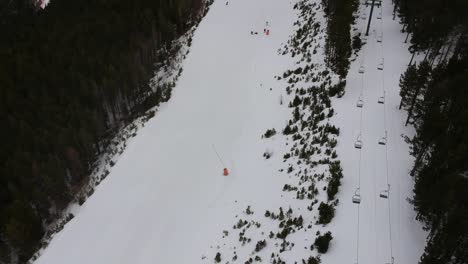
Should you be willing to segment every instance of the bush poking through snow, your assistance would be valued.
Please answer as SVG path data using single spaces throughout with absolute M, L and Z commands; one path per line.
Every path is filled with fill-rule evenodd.
M 258 241 L 255 247 L 255 251 L 257 252 L 261 251 L 265 246 L 266 248 L 266 242 L 265 240 L 262 240 Z
M 251 209 L 251 208 L 249 204 L 248 207 L 246 209 L 245 213 L 248 215 L 250 215 L 254 213 Z
M 329 182 L 327 190 L 328 200 L 330 201 L 334 199 L 336 194 L 337 194 L 339 187 L 341 184 L 341 178 L 343 177 L 342 170 L 341 166 L 339 161 L 336 161 L 329 164 L 329 169 L 331 177 L 331 178 Z
M 339 95 L 343 95 L 345 90 L 346 82 L 345 80 L 341 80 L 340 82 L 335 85 L 331 86 L 328 90 L 329 96 L 332 97 L 336 95 L 338 95 L 338 97 L 342 97 Z
M 318 257 L 314 257 L 310 256 L 307 261 L 303 260 L 302 261 L 303 264 L 320 264 L 320 262 L 321 262 L 319 257 L 317 256 Z
M 220 263 L 221 261 L 221 255 L 218 251 L 214 259 L 216 263 Z
M 321 224 L 326 224 L 330 223 L 334 216 L 335 210 L 333 206 L 322 202 L 321 203 L 318 208 L 319 212 L 319 218 L 318 223 Z
M 269 138 L 275 135 L 276 133 L 276 131 L 273 127 L 272 129 L 268 129 L 263 136 L 263 137 L 268 138 Z
M 328 250 L 330 241 L 333 239 L 331 232 L 328 232 L 323 235 L 316 238 L 314 244 L 317 249 L 319 253 L 323 254 L 327 252 Z

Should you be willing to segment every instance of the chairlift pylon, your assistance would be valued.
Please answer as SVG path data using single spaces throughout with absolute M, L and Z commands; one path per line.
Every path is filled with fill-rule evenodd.
M 352 197 L 352 202 L 358 204 L 360 204 L 361 200 L 361 197 L 359 192 L 359 188 L 357 188 L 353 196 Z

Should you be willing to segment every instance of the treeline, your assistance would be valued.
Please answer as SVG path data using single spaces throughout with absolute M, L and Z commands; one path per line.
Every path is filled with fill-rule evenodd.
M 324 12 L 327 20 L 327 37 L 325 47 L 326 62 L 329 67 L 342 78 L 346 77 L 350 64 L 349 59 L 352 53 L 351 26 L 354 22 L 354 18 L 353 14 L 357 9 L 360 1 L 354 0 L 322 0 L 322 4 L 324 8 Z
M 163 100 L 168 100 L 169 92 L 162 89 L 153 90 L 148 84 L 156 62 L 164 63 L 169 54 L 164 52 L 173 40 L 185 33 L 193 24 L 203 7 L 204 0 L 82 0 L 78 1 L 52 0 L 44 10 L 31 0 L 15 0 L 0 2 L 0 117 L 2 146 L 0 150 L 0 262 L 9 263 L 11 258 L 19 257 L 20 262 L 25 262 L 36 249 L 46 224 L 50 223 L 71 200 L 74 194 L 87 180 L 96 157 L 105 149 L 107 140 L 124 124 L 128 123 L 134 116 Z
M 413 124 L 416 129 L 416 135 L 408 140 L 412 146 L 412 153 L 415 157 L 415 163 L 411 173 L 415 180 L 413 203 L 417 212 L 417 218 L 422 221 L 429 232 L 429 236 L 425 251 L 420 260 L 420 264 L 435 264 L 446 263 L 455 264 L 468 263 L 468 115 L 468 16 L 468 0 L 449 1 L 439 0 L 426 1 L 422 0 L 396 0 L 395 12 L 398 13 L 411 42 L 410 50 L 413 54 L 424 53 L 423 60 L 416 64 L 409 57 L 410 65 L 401 77 L 400 82 L 402 100 L 399 107 L 408 111 L 407 123 Z

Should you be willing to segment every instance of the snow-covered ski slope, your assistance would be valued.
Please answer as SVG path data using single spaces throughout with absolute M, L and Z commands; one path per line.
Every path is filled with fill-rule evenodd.
M 183 72 L 168 104 L 164 105 L 128 145 L 109 175 L 99 186 L 72 221 L 67 224 L 63 231 L 56 235 L 36 263 L 41 264 L 166 263 L 202 263 L 201 256 L 219 236 L 222 229 L 234 219 L 235 214 L 242 211 L 247 203 L 276 204 L 270 198 L 281 189 L 281 178 L 273 178 L 278 168 L 273 161 L 265 162 L 262 156 L 265 150 L 265 143 L 259 139 L 268 127 L 283 127 L 290 113 L 288 109 L 279 107 L 280 90 L 268 90 L 274 86 L 273 75 L 283 72 L 289 60 L 285 57 L 277 55 L 277 50 L 293 30 L 294 15 L 291 4 L 287 1 L 252 0 L 235 0 L 226 5 L 224 1 L 215 1 L 195 32 L 189 54 L 184 62 Z M 212 148 L 213 143 L 231 174 L 227 177 L 222 176 L 222 168 Z M 267 20 L 270 25 L 270 33 L 268 37 L 262 34 Z M 249 31 L 257 31 L 259 35 L 251 35 Z M 278 154 L 283 144 L 278 142 Z
M 230 227 L 237 220 L 236 216 L 251 204 L 261 216 L 266 209 L 275 208 L 284 202 L 278 193 L 283 187 L 285 177 L 277 172 L 283 165 L 282 157 L 286 149 L 284 137 L 278 136 L 267 141 L 259 139 L 265 130 L 274 127 L 279 132 L 290 118 L 291 110 L 278 102 L 284 93 L 284 85 L 272 78 L 295 66 L 290 57 L 278 55 L 277 51 L 294 31 L 293 23 L 298 15 L 293 10 L 294 1 L 272 0 L 232 0 L 228 2 L 216 0 L 195 32 L 189 54 L 183 64 L 183 72 L 169 102 L 161 107 L 156 114 L 128 145 L 109 175 L 80 209 L 77 214 L 51 242 L 36 263 L 40 264 L 125 263 L 212 263 L 216 248 L 208 249 L 220 239 L 221 231 Z M 338 152 L 344 171 L 336 215 L 326 229 L 332 231 L 334 238 L 328 253 L 322 256 L 322 263 L 356 263 L 357 206 L 351 203 L 351 197 L 358 184 L 359 151 L 353 147 L 356 136 L 361 131 L 364 145 L 361 151 L 361 193 L 359 242 L 359 263 L 370 264 L 389 262 L 390 254 L 388 206 L 390 205 L 390 222 L 392 226 L 393 255 L 396 263 L 416 263 L 422 251 L 425 235 L 414 218 L 414 212 L 405 199 L 411 196 L 412 182 L 407 175 L 412 159 L 400 134 L 410 134 L 413 130 L 404 127 L 404 113 L 398 110 L 398 79 L 409 57 L 397 22 L 391 20 L 391 3 L 384 3 L 382 24 L 375 18 L 372 26 L 375 30 L 357 60 L 351 65 L 345 97 L 332 100 L 337 113 L 332 122 L 341 128 Z M 385 131 L 383 110 L 386 109 L 386 128 L 388 132 L 388 178 L 391 185 L 390 197 L 387 201 L 377 196 L 386 185 L 385 148 L 376 143 Z M 376 69 L 381 56 L 385 57 L 385 105 L 378 104 L 377 99 L 382 93 L 382 72 Z M 230 173 L 227 177 L 222 176 L 222 167 L 213 149 L 214 144 Z M 356 101 L 361 91 L 361 80 L 364 84 L 362 91 L 364 102 L 360 126 L 360 109 L 356 108 Z M 376 34 L 384 31 L 384 44 L 376 43 Z M 357 74 L 361 59 L 366 67 L 365 75 Z M 272 158 L 265 160 L 262 156 L 265 151 L 273 152 Z M 271 35 L 262 34 L 268 20 Z M 309 235 L 303 234 L 313 241 L 315 230 Z M 364 20 L 358 19 L 359 27 L 363 28 Z M 307 250 L 297 247 L 303 255 Z M 246 258 L 239 258 L 238 262 L 243 263 Z M 251 30 L 259 35 L 250 35 Z M 207 259 L 201 259 L 208 252 Z
M 399 91 L 399 80 L 401 73 L 405 70 L 410 58 L 408 47 L 404 42 L 405 36 L 400 32 L 401 26 L 396 20 L 392 20 L 393 7 L 390 1 L 383 1 L 382 7 L 374 9 L 371 27 L 367 41 L 356 60 L 352 62 L 347 79 L 346 93 L 343 98 L 334 100 L 333 104 L 337 114 L 334 118 L 334 123 L 338 124 L 342 132 L 337 152 L 341 158 L 345 177 L 339 195 L 341 202 L 337 208 L 337 215 L 330 227 L 334 232 L 336 240 L 333 249 L 334 254 L 327 254 L 323 256 L 324 263 L 391 263 L 392 255 L 395 263 L 417 263 L 423 251 L 426 235 L 421 226 L 415 219 L 415 211 L 406 199 L 412 197 L 413 179 L 408 175 L 414 159 L 409 155 L 409 147 L 401 135 L 413 135 L 413 128 L 404 126 L 406 112 L 398 110 L 400 100 Z M 370 12 L 370 7 L 360 6 L 360 17 L 356 20 L 358 29 L 364 36 Z M 359 206 L 351 202 L 351 198 L 359 186 L 362 201 Z M 362 149 L 355 149 L 354 143 L 360 134 L 363 144 Z M 380 193 L 387 188 L 390 183 L 389 199 L 380 198 Z M 384 135 L 387 130 L 387 145 L 377 144 Z M 364 103 L 362 109 L 356 106 L 360 96 Z M 379 97 L 385 95 L 385 104 L 378 103 Z M 361 64 L 365 69 L 364 74 L 358 74 Z M 383 58 L 384 64 L 383 70 L 377 69 Z M 382 42 L 377 41 L 383 35 Z M 359 230 L 357 229 L 359 213 Z

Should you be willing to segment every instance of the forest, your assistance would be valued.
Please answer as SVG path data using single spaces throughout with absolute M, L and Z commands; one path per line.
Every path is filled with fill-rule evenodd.
M 196 22 L 205 3 L 201 0 L 87 0 L 77 1 L 53 0 L 42 10 L 39 2 L 28 0 L 0 1 L 0 96 L 0 121 L 2 125 L 0 133 L 4 143 L 0 149 L 0 263 L 8 263 L 17 256 L 21 264 L 26 262 L 38 247 L 38 243 L 45 231 L 45 226 L 55 220 L 72 199 L 79 188 L 87 181 L 96 158 L 103 152 L 108 141 L 116 131 L 139 114 L 163 100 L 167 100 L 169 91 L 159 89 L 153 90 L 148 84 L 154 72 L 156 62 L 164 63 L 168 55 L 165 51 L 171 42 L 186 32 Z
M 420 264 L 452 263 L 468 263 L 468 119 L 468 17 L 468 0 L 449 1 L 437 0 L 395 0 L 395 15 L 401 19 L 403 26 L 402 31 L 407 33 L 407 39 L 410 43 L 410 50 L 413 55 L 409 60 L 408 67 L 400 79 L 401 108 L 408 112 L 406 124 L 415 126 L 416 136 L 406 139 L 411 145 L 411 151 L 415 158 L 414 166 L 410 173 L 415 179 L 414 196 L 411 201 L 417 212 L 417 219 L 423 222 L 425 228 L 430 232 L 425 250 L 420 260 Z M 423 59 L 416 62 L 414 54 L 419 54 Z
M 325 49 L 326 61 L 329 67 L 342 78 L 346 77 L 350 63 L 349 59 L 352 53 L 352 48 L 351 27 L 354 22 L 354 13 L 357 9 L 359 2 L 355 0 L 323 0 L 322 2 L 327 21 L 327 36 Z

